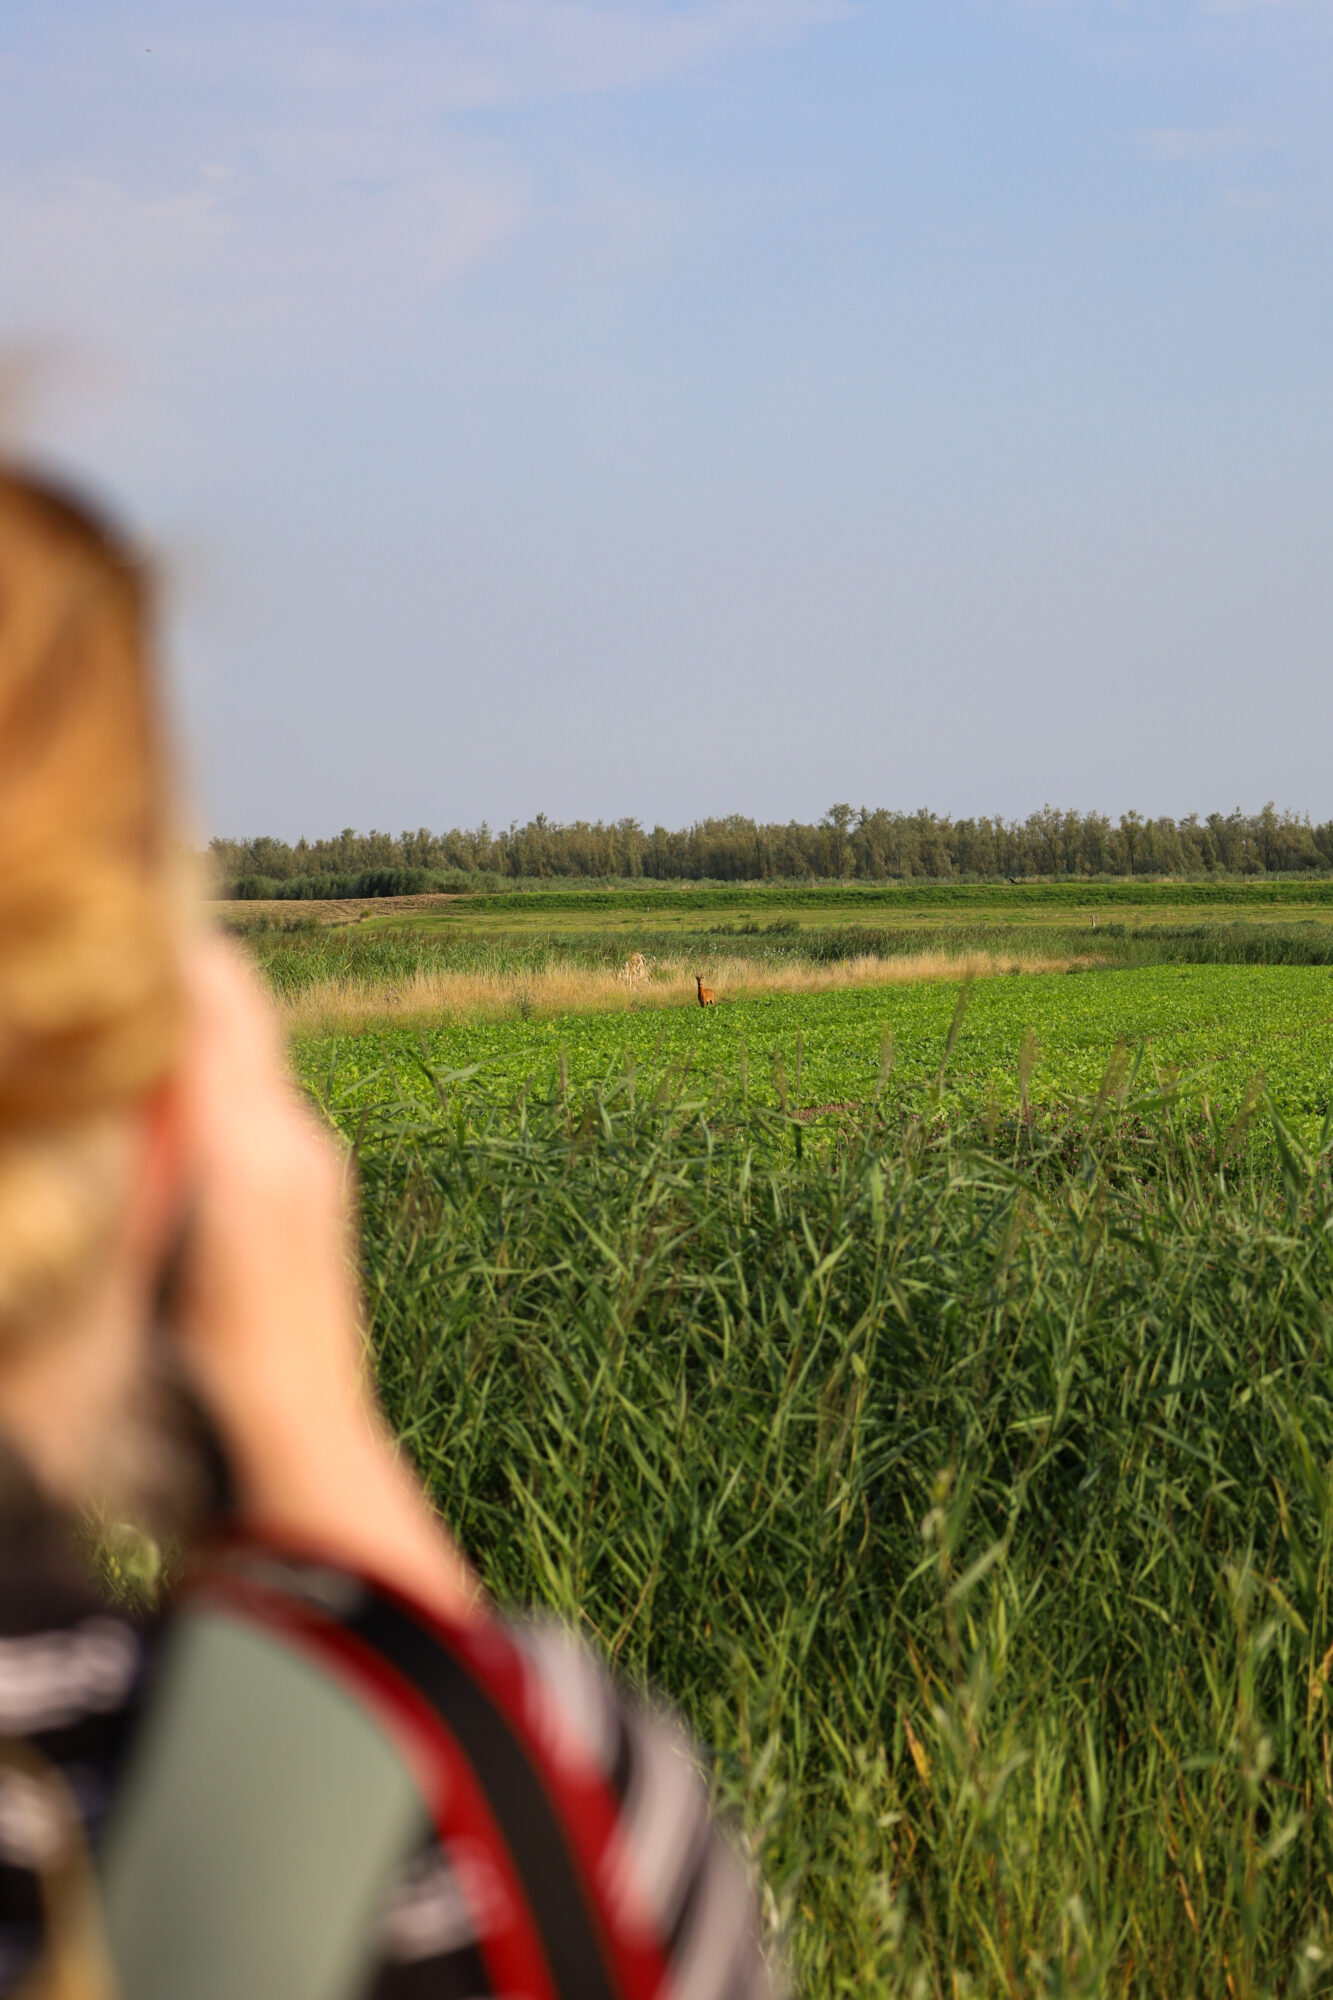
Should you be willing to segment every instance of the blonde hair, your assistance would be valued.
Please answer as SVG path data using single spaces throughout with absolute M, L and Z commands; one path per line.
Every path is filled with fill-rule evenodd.
M 165 1076 L 176 1054 L 181 1018 L 169 770 L 148 638 L 149 596 L 142 566 L 120 540 L 81 506 L 51 487 L 0 468 L 0 1338 L 53 1312 L 82 1284 L 114 1223 L 123 1153 L 116 1140 L 125 1113 Z

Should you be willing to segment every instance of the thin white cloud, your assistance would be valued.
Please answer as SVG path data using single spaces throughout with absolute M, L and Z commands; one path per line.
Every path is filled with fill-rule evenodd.
M 0 130 L 0 337 L 90 335 L 99 344 L 161 342 L 407 312 L 505 244 L 530 214 L 517 136 L 477 132 L 467 114 L 585 93 L 624 91 L 695 76 L 742 52 L 784 43 L 855 12 L 850 0 L 458 0 L 356 0 L 333 9 L 322 0 L 239 0 L 202 34 L 170 21 L 134 34 L 91 7 L 53 15 L 7 76 L 12 101 L 68 106 L 65 115 Z M 656 219 L 636 219 L 635 191 L 623 190 L 607 225 L 620 256 L 656 231 Z
M 198 175 L 184 191 L 162 196 L 102 178 L 45 176 L 0 181 L 0 237 L 6 249 L 0 280 L 0 324 L 8 337 L 85 336 L 102 345 L 159 347 L 200 333 L 214 340 L 305 322 L 312 317 L 361 318 L 390 296 L 400 309 L 425 298 L 475 263 L 517 226 L 522 207 L 513 189 L 425 167 L 381 183 L 331 189 L 313 176 L 290 180 L 278 193 L 261 173 L 248 178 L 218 169 Z
M 0 238 L 6 245 L 0 284 L 0 306 L 11 325 L 31 315 L 57 327 L 102 314 L 136 298 L 151 309 L 161 304 L 164 293 L 179 293 L 215 262 L 228 234 L 221 189 L 203 180 L 184 193 L 134 195 L 107 177 L 79 174 L 12 178 L 0 183 Z
M 456 19 L 457 46 L 471 55 L 468 71 L 475 102 L 498 102 L 552 95 L 628 89 L 688 73 L 741 50 L 781 44 L 850 16 L 848 0 L 710 0 L 684 7 L 643 0 L 641 4 L 614 6 L 586 4 L 586 0 L 490 0 L 460 10 Z
M 432 0 L 387 0 L 371 15 L 344 17 L 340 27 L 312 6 L 235 10 L 227 29 L 204 40 L 176 31 L 153 45 L 167 61 L 188 69 L 197 62 L 254 75 L 263 73 L 315 95 L 374 101 L 389 85 L 400 110 L 427 104 L 447 113 L 510 106 L 551 98 L 630 89 L 689 75 L 733 54 L 791 42 L 812 30 L 855 17 L 854 0 L 695 0 L 686 5 L 649 0 L 460 0 L 444 9 Z

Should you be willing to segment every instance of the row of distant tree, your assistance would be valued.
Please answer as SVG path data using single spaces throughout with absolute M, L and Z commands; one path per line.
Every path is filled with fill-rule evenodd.
M 636 821 L 555 823 L 540 814 L 520 827 L 360 834 L 348 828 L 334 838 L 289 843 L 267 836 L 244 840 L 213 839 L 211 849 L 217 881 L 299 885 L 303 878 L 350 878 L 378 871 L 464 872 L 509 878 L 592 877 L 741 881 L 819 877 L 864 880 L 1289 873 L 1333 871 L 1333 821 L 1313 825 L 1307 816 L 1266 806 L 1259 812 L 1148 818 L 1127 811 L 1114 823 L 1105 815 L 1046 807 L 1021 821 L 990 817 L 953 819 L 924 809 L 908 813 L 835 804 L 817 824 L 763 824 L 739 815 L 701 820 L 684 829 L 644 828 Z

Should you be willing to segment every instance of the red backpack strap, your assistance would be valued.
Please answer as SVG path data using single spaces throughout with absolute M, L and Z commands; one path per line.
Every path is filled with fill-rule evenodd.
M 621 1805 L 610 1777 L 559 1724 L 529 1656 L 507 1628 L 487 1615 L 465 1624 L 442 1620 L 381 1583 L 248 1544 L 219 1553 L 189 1591 L 281 1636 L 376 1715 L 411 1769 L 465 1896 L 474 1902 L 479 1948 L 494 1992 L 540 2000 L 655 2000 L 666 1984 L 665 1945 L 652 1922 L 626 1895 L 618 1838 Z

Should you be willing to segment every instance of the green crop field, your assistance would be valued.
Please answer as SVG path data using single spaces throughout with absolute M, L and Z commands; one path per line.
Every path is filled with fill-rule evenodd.
M 623 1068 L 627 1059 L 651 1081 L 672 1070 L 734 1117 L 745 1101 L 839 1115 L 871 1104 L 914 1106 L 937 1082 L 959 996 L 956 985 L 935 981 L 896 988 L 768 996 L 710 1008 L 560 1016 L 553 1020 L 484 1022 L 326 1038 L 301 1045 L 299 1060 L 303 1077 L 349 1108 L 378 1095 L 427 1095 L 432 1072 L 471 1072 L 470 1089 L 508 1100 L 526 1083 L 548 1094 L 561 1074 L 576 1094 Z M 1257 1075 L 1297 1126 L 1312 1134 L 1333 1101 L 1333 972 L 1323 967 L 1174 966 L 981 980 L 970 991 L 943 1077 L 951 1103 L 968 1114 L 1018 1109 L 1020 1052 L 1029 1033 L 1035 1037 L 1029 1088 L 1034 1104 L 1064 1103 L 1096 1094 L 1118 1046 L 1141 1058 L 1142 1084 L 1175 1076 L 1183 1097 L 1233 1115 Z
M 1046 890 L 918 894 L 912 890 L 816 891 L 765 890 L 638 893 L 579 891 L 467 897 L 424 904 L 411 913 L 374 912 L 363 921 L 371 931 L 466 932 L 488 936 L 553 936 L 583 932 L 614 936 L 644 931 L 663 937 L 681 934 L 763 934 L 772 930 L 814 930 L 836 925 L 896 931 L 918 928 L 956 928 L 967 925 L 1092 927 L 1110 923 L 1162 926 L 1208 923 L 1300 923 L 1333 927 L 1333 894 L 1283 897 L 1230 892 L 1224 897 L 1191 899 L 1177 884 L 1156 896 Z
M 1333 1991 L 1333 994 L 1322 909 L 1258 905 L 1157 922 L 1151 904 L 1109 912 L 1084 970 L 977 979 L 960 1013 L 958 980 L 727 998 L 725 923 L 750 955 L 769 904 L 687 911 L 696 938 L 711 930 L 720 1004 L 386 1026 L 298 1041 L 293 1063 L 356 1148 L 372 1339 L 384 1398 L 397 1429 L 493 1591 L 570 1617 L 625 1675 L 669 1693 L 692 1722 L 720 1802 L 764 1877 L 764 1927 L 808 1995 L 997 2000 L 1033 1995 L 1279 2000 Z M 256 936 L 259 964 L 283 994 L 331 977 L 392 986 L 427 965 L 611 964 L 629 944 L 587 920 L 586 898 L 545 934 L 416 923 Z M 884 911 L 842 928 L 821 920 L 758 942 L 803 964 L 855 954 Z M 997 913 L 918 902 L 897 946 L 972 936 Z M 1048 905 L 1014 918 L 1051 937 L 1088 932 L 1082 915 Z

